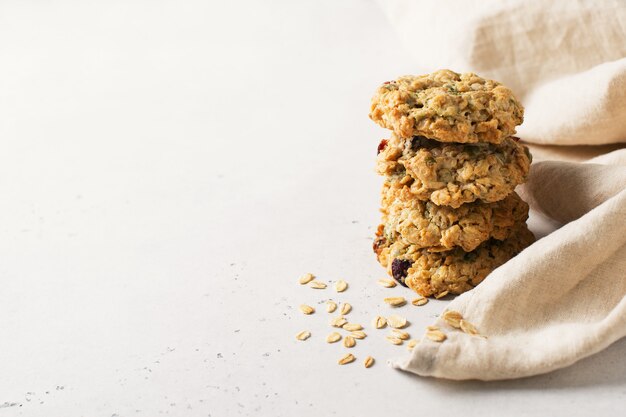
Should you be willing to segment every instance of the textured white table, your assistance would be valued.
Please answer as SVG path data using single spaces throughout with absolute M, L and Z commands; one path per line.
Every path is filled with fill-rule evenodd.
M 351 289 L 337 298 L 354 304 L 353 318 L 367 325 L 374 314 L 389 312 L 381 303 L 383 296 L 404 292 L 381 289 L 374 282 L 384 274 L 371 253 L 371 239 L 377 220 L 379 179 L 373 171 L 376 144 L 385 133 L 367 119 L 369 97 L 380 81 L 418 70 L 405 60 L 394 34 L 375 4 L 364 1 L 284 2 L 66 1 L 7 1 L 0 3 L 0 192 L 3 198 L 0 228 L 0 416 L 317 416 L 455 415 L 480 416 L 562 415 L 566 416 L 619 415 L 626 403 L 626 345 L 624 341 L 570 368 L 544 376 L 502 383 L 450 382 L 419 378 L 388 369 L 385 359 L 406 354 L 406 348 L 389 345 L 378 330 L 354 348 L 359 363 L 339 368 L 335 362 L 345 349 L 322 342 L 329 330 L 327 312 L 305 317 L 295 309 L 301 302 L 314 303 L 337 294 L 297 286 L 297 277 L 310 270 L 324 280 L 346 279 Z M 446 301 L 435 301 L 422 308 L 405 307 L 414 337 L 442 310 Z M 296 331 L 310 329 L 314 336 L 305 343 L 294 341 Z M 366 371 L 360 361 L 371 353 L 379 362 Z

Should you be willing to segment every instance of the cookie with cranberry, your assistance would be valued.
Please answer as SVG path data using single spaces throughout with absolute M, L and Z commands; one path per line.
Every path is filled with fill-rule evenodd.
M 514 190 L 516 186 L 526 181 L 532 158 L 528 148 L 518 142 L 517 138 L 507 138 L 499 144 L 481 143 L 472 144 L 442 143 L 419 136 L 404 140 L 393 134 L 390 139 L 381 142 L 377 159 L 377 172 L 403 184 L 409 188 L 414 197 L 420 200 L 429 200 L 438 205 L 450 206 L 456 208 L 463 204 L 476 201 L 491 202 L 502 200 Z
M 528 229 L 524 223 L 518 225 L 508 238 L 504 240 L 491 239 L 478 246 L 474 251 L 466 252 L 459 248 L 442 252 L 432 252 L 408 243 L 405 239 L 390 240 L 383 233 L 384 226 L 379 226 L 374 244 L 374 250 L 380 263 L 395 280 L 424 296 L 437 296 L 445 293 L 460 294 L 473 288 L 485 279 L 489 273 L 513 257 L 535 241 L 534 235 Z
M 459 247 L 468 252 L 473 250 L 482 243 L 490 238 L 501 240 L 508 238 L 514 228 L 528 218 L 528 205 L 514 192 L 502 200 L 492 203 L 475 202 L 463 205 L 456 209 L 448 206 L 438 206 L 430 201 L 416 200 L 411 193 L 409 187 L 397 181 L 385 181 L 382 192 L 382 206 L 384 234 L 391 241 L 402 239 L 418 248 L 425 248 L 430 252 L 444 251 Z
M 460 74 L 449 70 L 441 70 L 431 74 L 412 76 L 404 76 L 380 86 L 371 101 L 370 118 L 382 127 L 393 130 L 400 137 L 424 136 L 442 142 L 472 143 L 481 142 L 499 143 L 515 133 L 515 127 L 523 122 L 523 108 L 509 89 L 495 81 L 482 78 L 473 73 Z

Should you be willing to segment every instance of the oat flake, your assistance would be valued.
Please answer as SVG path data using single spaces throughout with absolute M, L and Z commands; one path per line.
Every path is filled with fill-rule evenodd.
M 315 311 L 316 310 L 312 307 L 308 305 L 302 304 L 304 305 L 300 305 L 299 309 L 300 307 L 301 312 L 307 315 L 313 314 Z
M 400 328 L 404 328 L 407 324 L 407 322 L 406 318 L 396 315 L 392 315 L 387 318 L 387 322 L 390 327 L 398 329 Z
M 311 333 L 308 331 L 302 331 L 296 335 L 296 339 L 301 341 L 305 341 L 307 339 L 311 336 Z
M 352 306 L 348 303 L 343 303 L 341 307 L 341 314 L 346 315 L 344 314 L 348 314 L 352 309 Z
M 313 274 L 309 273 L 308 273 L 304 275 L 299 279 L 299 283 L 302 285 L 304 285 L 310 282 L 315 278 Z
M 423 297 L 412 300 L 412 304 L 415 306 L 422 306 L 428 303 L 428 299 L 424 297 Z
M 479 333 L 475 326 L 471 323 L 461 319 L 460 322 L 460 329 L 464 332 L 471 335 L 479 335 Z
M 362 330 L 363 328 L 360 324 L 352 323 L 346 323 L 342 326 L 344 330 L 351 331 L 355 331 Z
M 348 353 L 339 360 L 338 363 L 340 365 L 344 365 L 352 362 L 356 359 L 352 354 Z
M 448 324 L 453 327 L 457 329 L 461 329 L 460 322 L 463 318 L 461 314 L 460 313 L 456 311 L 448 310 L 449 311 L 445 311 L 442 315 L 443 320 Z
M 431 340 L 437 342 L 443 342 L 447 337 L 444 333 L 438 330 L 430 330 L 426 333 L 426 337 Z
M 372 323 L 375 328 L 380 329 L 386 327 L 387 323 L 387 320 L 384 318 L 386 317 L 378 316 L 377 317 L 376 316 L 372 322 Z
M 384 302 L 388 304 L 393 307 L 398 307 L 402 306 L 406 303 L 406 299 L 403 297 L 389 297 L 384 299 Z
M 339 333 L 335 332 L 333 332 L 327 336 L 326 341 L 329 343 L 334 343 L 339 341 L 342 337 Z
M 391 343 L 395 345 L 399 345 L 403 344 L 403 340 L 396 337 L 390 335 L 385 338 Z
M 343 343 L 346 348 L 351 348 L 355 346 L 356 344 L 356 343 L 355 339 L 351 336 L 350 337 L 349 335 L 344 338 L 344 343 Z
M 381 285 L 386 288 L 392 288 L 396 287 L 396 282 L 392 280 L 388 279 L 381 279 L 377 282 Z
M 367 335 L 366 333 L 360 330 L 356 331 L 352 331 L 349 335 L 356 339 L 363 339 L 368 336 Z
M 344 281 L 342 280 L 340 280 L 335 283 L 335 290 L 338 292 L 343 292 L 348 288 L 348 284 Z

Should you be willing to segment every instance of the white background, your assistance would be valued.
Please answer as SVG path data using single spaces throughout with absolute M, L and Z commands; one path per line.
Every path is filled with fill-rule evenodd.
M 626 342 L 622 340 L 600 354 L 553 374 L 509 382 L 453 382 L 420 378 L 389 369 L 385 360 L 407 354 L 405 347 L 392 346 L 368 324 L 374 315 L 390 313 L 381 298 L 391 295 L 411 296 L 406 289 L 383 290 L 374 282 L 385 275 L 371 252 L 371 238 L 378 220 L 379 178 L 373 172 L 376 145 L 387 134 L 367 119 L 370 97 L 379 82 L 416 71 L 378 7 L 369 1 L 59 1 L 4 1 L 0 3 L 0 296 L 0 416 L 330 416 L 445 415 L 492 416 L 544 415 L 557 416 L 619 415 L 626 405 Z M 359 361 L 341 368 L 335 363 L 346 349 L 324 343 L 329 316 L 320 305 L 315 316 L 304 316 L 296 310 L 300 303 L 316 304 L 329 298 L 354 304 L 351 320 L 363 323 L 370 336 L 352 349 Z M 447 303 L 433 300 L 423 308 L 408 306 L 400 310 L 413 324 L 407 329 L 416 339 Z M 309 270 L 328 282 L 343 278 L 351 284 L 344 295 L 298 286 L 297 278 Z M 314 335 L 306 342 L 297 342 L 293 335 L 308 328 Z M 362 360 L 369 354 L 378 360 L 372 369 L 363 369 Z

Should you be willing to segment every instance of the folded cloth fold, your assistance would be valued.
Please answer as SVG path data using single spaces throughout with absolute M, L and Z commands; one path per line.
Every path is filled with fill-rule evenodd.
M 600 351 L 626 335 L 626 148 L 583 163 L 545 161 L 532 165 L 528 183 L 520 188 L 530 207 L 565 225 L 533 244 L 513 259 L 494 271 L 475 289 L 458 297 L 449 304 L 448 310 L 458 311 L 487 338 L 472 336 L 449 326 L 440 318 L 436 324 L 447 334 L 447 340 L 438 343 L 425 338 L 414 348 L 409 358 L 392 362 L 392 366 L 421 375 L 459 380 L 468 379 L 491 380 L 519 378 L 548 372 L 570 365 L 583 358 Z

